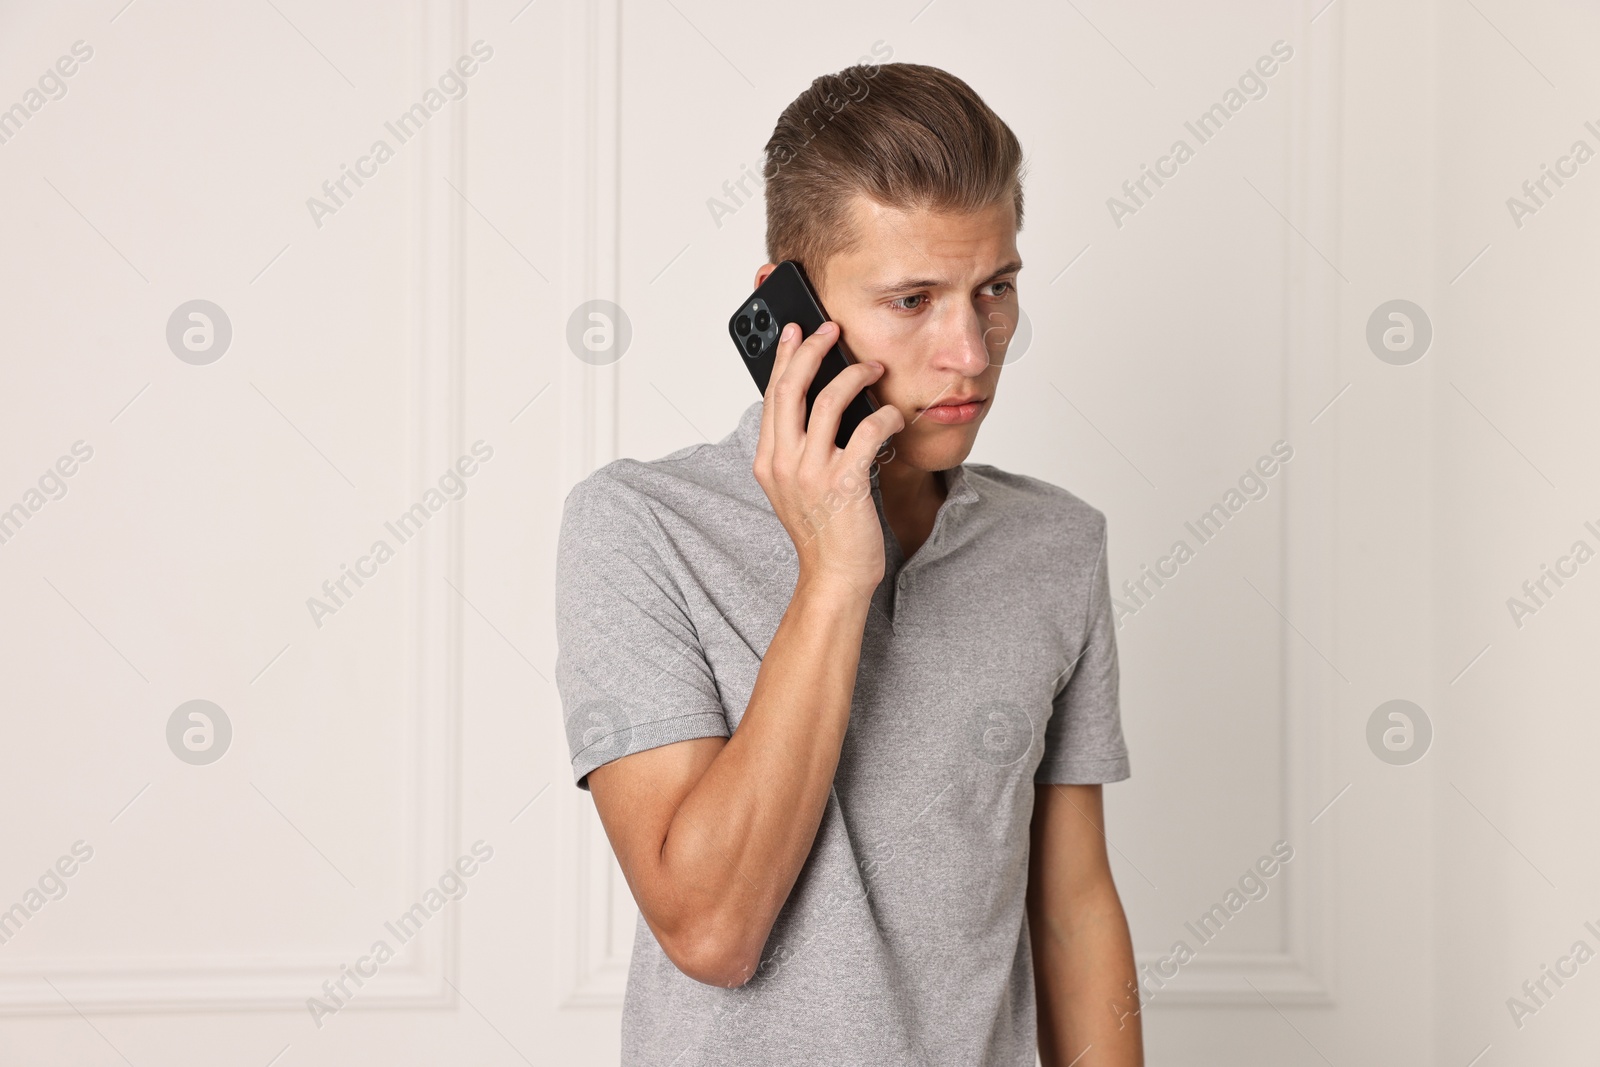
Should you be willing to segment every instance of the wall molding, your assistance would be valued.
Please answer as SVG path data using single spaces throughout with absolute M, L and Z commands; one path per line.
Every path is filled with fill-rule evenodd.
M 621 0 L 600 0 L 563 7 L 563 55 L 569 58 L 564 74 L 563 202 L 575 209 L 567 212 L 563 234 L 562 311 L 566 312 L 593 298 L 620 302 L 620 248 Z M 621 1007 L 637 912 L 588 793 L 565 788 L 563 855 L 568 858 L 572 876 L 565 887 L 567 912 L 574 920 L 565 934 L 558 988 L 564 990 L 562 1008 Z M 616 458 L 618 449 L 619 396 L 617 364 L 595 366 L 562 352 L 561 360 L 562 444 L 560 498 L 588 474 Z
M 1337 925 L 1336 836 L 1310 823 L 1341 788 L 1333 776 L 1338 681 L 1318 654 L 1285 628 L 1282 655 L 1284 737 L 1280 835 L 1296 849 L 1294 862 L 1282 868 L 1284 911 L 1281 951 L 1266 953 L 1196 951 L 1197 956 L 1151 1002 L 1154 1010 L 1170 1005 L 1237 1005 L 1268 1011 L 1263 995 L 1274 1005 L 1332 1005 L 1335 997 L 1331 947 Z M 1326 0 L 1287 5 L 1309 27 L 1293 45 L 1304 58 L 1303 76 L 1295 81 L 1285 142 L 1289 217 L 1337 262 L 1340 233 L 1340 111 L 1343 95 L 1343 20 L 1337 4 L 1312 27 L 1308 24 Z M 1283 439 L 1295 445 L 1317 432 L 1308 423 L 1340 389 L 1337 337 L 1343 282 L 1299 237 L 1285 228 Z M 1297 454 L 1293 481 L 1283 492 L 1282 611 L 1324 648 L 1331 648 L 1337 626 L 1335 521 L 1337 454 L 1332 445 Z M 1164 954 L 1139 954 L 1141 969 Z
M 409 196 L 409 342 L 404 369 L 408 379 L 407 491 L 415 500 L 462 450 L 463 422 L 461 280 L 462 207 L 444 178 L 460 187 L 465 167 L 464 118 L 459 111 L 426 128 L 404 164 Z M 461 605 L 445 580 L 461 585 L 463 543 L 461 510 L 452 508 L 442 518 L 448 532 L 420 540 L 406 563 L 409 700 L 406 713 L 403 885 L 396 891 L 408 904 L 456 859 L 461 771 L 458 737 L 461 708 Z M 322 984 L 363 951 L 387 915 L 374 915 L 371 928 L 352 932 L 349 944 L 294 956 L 269 951 L 204 958 L 109 959 L 99 962 L 81 956 L 58 968 L 45 959 L 0 973 L 0 1015 L 145 1012 L 306 1011 L 306 999 L 320 994 Z M 459 939 L 456 909 L 448 906 L 408 942 L 409 964 L 387 966 L 344 1010 L 438 1007 L 453 1004 L 456 996 L 444 979 L 455 966 Z M 462 0 L 420 0 L 409 10 L 411 55 L 407 83 L 424 86 L 463 52 L 467 12 Z M 58 987 L 71 1006 L 39 978 L 41 973 Z

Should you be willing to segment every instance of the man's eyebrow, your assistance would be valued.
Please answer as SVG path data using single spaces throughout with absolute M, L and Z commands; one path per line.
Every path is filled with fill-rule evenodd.
M 870 287 L 868 291 L 873 296 L 885 296 L 895 293 L 927 288 L 937 288 L 946 284 L 942 279 L 914 278 L 907 278 L 891 284 Z M 1020 271 L 1023 265 L 1022 260 L 1018 259 L 1004 264 L 983 281 L 980 285 L 988 284 L 1002 276 Z

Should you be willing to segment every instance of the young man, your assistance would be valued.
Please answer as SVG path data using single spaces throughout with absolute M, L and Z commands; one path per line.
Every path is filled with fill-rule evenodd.
M 784 258 L 801 262 L 834 322 L 803 341 L 783 333 L 769 388 L 728 437 L 648 462 L 617 460 L 582 481 L 568 497 L 557 556 L 558 676 L 577 784 L 589 790 L 641 913 L 622 1015 L 624 1065 L 1016 1065 L 1119 1067 L 1143 1062 L 1134 966 L 1126 920 L 1107 864 L 1100 783 L 1127 778 L 1103 514 L 1064 489 L 965 460 L 992 405 L 1017 311 L 1022 154 L 1014 134 L 961 80 L 933 67 L 897 63 L 821 77 L 784 112 L 767 147 L 768 262 L 757 284 Z M 856 362 L 820 393 L 807 424 L 804 393 L 841 328 Z M 833 443 L 842 407 L 865 386 L 881 405 L 841 451 Z

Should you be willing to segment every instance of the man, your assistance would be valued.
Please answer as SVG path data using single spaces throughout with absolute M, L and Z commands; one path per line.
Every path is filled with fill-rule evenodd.
M 785 258 L 801 262 L 834 322 L 804 341 L 782 334 L 769 387 L 728 437 L 648 462 L 617 460 L 582 481 L 568 496 L 557 557 L 558 674 L 578 786 L 588 788 L 641 913 L 622 1013 L 625 1065 L 1032 1065 L 1110 1067 L 1143 1062 L 1131 940 L 1106 858 L 1100 783 L 1127 778 L 1103 514 L 1067 492 L 1032 478 L 964 462 L 991 408 L 1016 316 L 1022 158 L 1016 136 L 962 81 L 937 68 L 898 63 L 822 76 L 784 112 L 767 147 L 768 263 L 755 274 L 757 286 Z M 807 425 L 805 390 L 841 328 L 856 362 L 819 394 Z M 881 405 L 841 450 L 833 445 L 841 409 L 865 386 Z

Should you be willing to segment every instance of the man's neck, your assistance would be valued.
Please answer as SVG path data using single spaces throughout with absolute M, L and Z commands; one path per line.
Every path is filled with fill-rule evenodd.
M 885 515 L 907 560 L 913 555 L 930 534 L 937 513 L 948 492 L 942 473 L 913 469 L 903 462 L 892 460 L 878 467 L 878 482 Z

